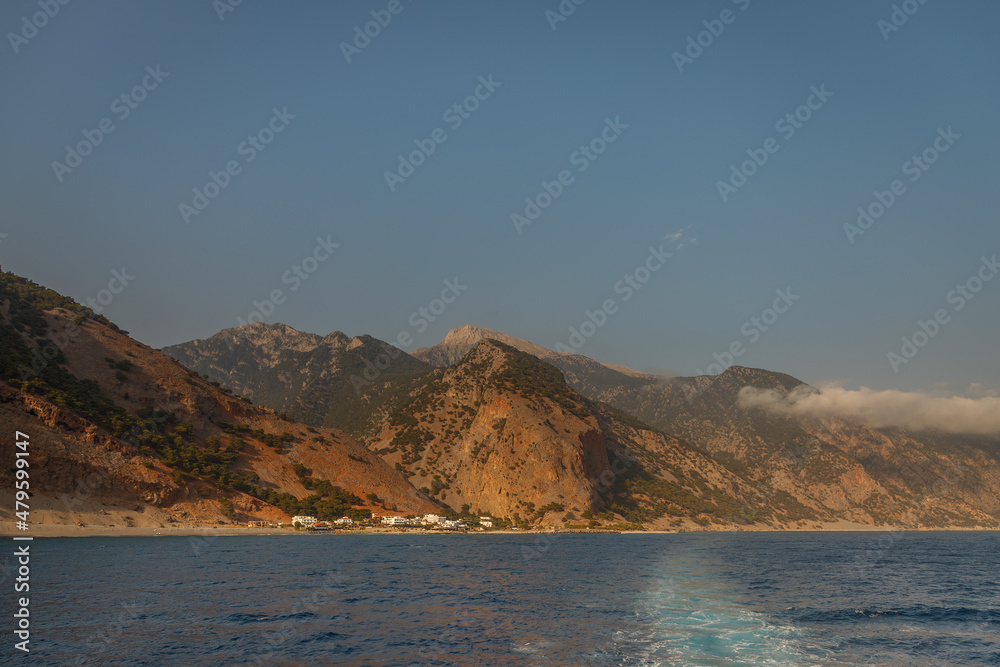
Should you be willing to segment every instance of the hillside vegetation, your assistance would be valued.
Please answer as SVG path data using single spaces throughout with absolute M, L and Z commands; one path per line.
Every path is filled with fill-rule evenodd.
M 160 514 L 181 522 L 196 518 L 275 518 L 305 512 L 327 517 L 370 514 L 371 503 L 361 499 L 373 494 L 389 505 L 411 511 L 435 509 L 405 479 L 341 431 L 308 427 L 241 398 L 128 337 L 126 332 L 68 298 L 10 273 L 0 273 L 0 415 L 3 421 L 32 434 L 38 444 L 32 460 L 45 465 L 45 473 L 35 476 L 33 491 L 42 495 L 76 494 L 117 504 L 136 502 L 163 510 Z M 99 482 L 81 487 L 81 479 Z

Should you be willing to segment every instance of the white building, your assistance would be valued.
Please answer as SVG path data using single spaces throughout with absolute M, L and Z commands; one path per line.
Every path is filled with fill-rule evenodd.
M 348 517 L 342 517 L 334 521 L 334 524 L 338 525 L 345 526 L 353 525 L 353 520 Z
M 462 529 L 467 527 L 462 521 L 444 520 L 440 525 L 447 529 Z
M 299 525 L 306 528 L 314 526 L 318 520 L 316 517 L 301 515 L 292 517 L 292 526 Z
M 489 528 L 493 528 L 493 519 L 490 517 L 479 517 L 479 524 L 484 527 Z
M 432 514 L 427 514 L 420 519 L 421 523 L 428 524 L 440 524 L 444 521 L 444 517 L 438 515 Z
M 381 521 L 383 525 L 398 526 L 408 525 L 410 523 L 406 518 L 398 516 L 384 516 Z

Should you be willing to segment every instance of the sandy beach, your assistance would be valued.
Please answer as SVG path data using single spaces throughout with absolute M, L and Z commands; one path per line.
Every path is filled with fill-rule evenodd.
M 161 536 L 264 536 L 380 535 L 405 534 L 420 535 L 539 535 L 604 534 L 671 534 L 697 532 L 874 532 L 942 530 L 993 530 L 985 527 L 954 528 L 950 529 L 874 526 L 844 521 L 780 528 L 762 525 L 750 526 L 699 526 L 690 522 L 680 527 L 650 526 L 647 530 L 587 529 L 571 529 L 549 526 L 526 530 L 497 530 L 460 532 L 410 528 L 372 526 L 316 532 L 277 527 L 263 528 L 248 528 L 246 524 L 220 523 L 209 521 L 178 521 L 170 511 L 146 506 L 124 507 L 104 504 L 91 500 L 78 500 L 70 504 L 42 496 L 33 496 L 28 531 L 18 531 L 13 513 L 9 508 L 13 505 L 11 494 L 0 492 L 0 537 L 27 536 L 43 538 L 64 537 L 138 537 Z
M 144 526 L 112 526 L 86 525 L 82 526 L 50 523 L 32 524 L 27 531 L 17 531 L 12 523 L 5 521 L 0 524 L 0 537 L 64 538 L 69 537 L 116 537 L 189 536 L 212 537 L 237 536 L 286 536 L 309 537 L 352 535 L 438 535 L 442 536 L 469 535 L 485 536 L 598 535 L 662 535 L 698 532 L 725 533 L 749 532 L 764 533 L 841 532 L 907 532 L 996 530 L 988 528 L 906 528 L 880 527 L 846 523 L 834 524 L 820 528 L 776 529 L 765 527 L 742 527 L 738 529 L 694 530 L 629 530 L 625 531 L 605 530 L 554 530 L 550 529 L 473 531 L 463 532 L 417 529 L 409 529 L 370 527 L 316 532 L 286 528 L 249 528 L 245 526 L 223 525 L 167 525 L 162 527 Z

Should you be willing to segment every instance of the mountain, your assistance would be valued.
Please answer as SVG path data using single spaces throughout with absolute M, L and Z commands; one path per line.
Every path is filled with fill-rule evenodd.
M 455 362 L 439 370 L 367 335 L 352 339 L 338 332 L 324 338 L 301 333 L 280 324 L 257 324 L 223 331 L 211 338 L 163 348 L 166 353 L 243 395 L 266 399 L 275 410 L 287 410 L 306 423 L 320 423 L 349 430 L 429 497 L 456 510 L 473 509 L 511 519 L 566 524 L 599 516 L 604 522 L 694 525 L 694 520 L 725 522 L 739 504 L 733 475 L 710 457 L 608 406 L 598 406 L 571 390 L 559 369 L 519 348 L 538 352 L 543 349 L 506 336 L 516 347 L 471 326 L 455 332 L 434 359 Z M 578 361 L 616 375 L 620 374 L 581 356 Z M 726 490 L 707 486 L 706 479 L 726 480 Z M 670 473 L 670 469 L 691 467 L 690 475 Z
M 996 438 L 952 436 L 926 432 L 915 433 L 897 429 L 877 429 L 839 419 L 828 420 L 782 417 L 739 405 L 739 392 L 745 387 L 773 389 L 786 394 L 804 383 L 786 374 L 734 366 L 719 375 L 668 379 L 601 364 L 581 355 L 560 354 L 514 338 L 519 347 L 549 361 L 562 371 L 569 385 L 586 398 L 618 407 L 653 427 L 683 439 L 727 465 L 774 499 L 776 494 L 792 496 L 806 508 L 803 518 L 828 522 L 842 520 L 875 526 L 907 520 L 915 525 L 938 526 L 998 525 L 1000 518 L 1000 442 Z M 503 339 L 503 334 L 473 327 L 463 327 L 450 333 L 441 344 L 413 353 L 433 364 L 477 338 Z M 756 509 L 747 516 L 762 516 Z
M 401 470 L 428 495 L 457 509 L 466 506 L 500 516 L 537 520 L 546 523 L 596 515 L 613 522 L 650 523 L 672 521 L 677 525 L 697 519 L 727 521 L 727 513 L 752 496 L 743 482 L 713 459 L 673 438 L 666 436 L 607 406 L 595 405 L 571 389 L 558 369 L 536 357 L 491 338 L 483 338 L 457 363 L 435 373 L 430 381 L 392 412 L 368 444 L 381 456 Z
M 20 431 L 30 436 L 32 516 L 52 523 L 83 522 L 103 525 L 114 521 L 147 525 L 224 521 L 234 517 L 281 520 L 301 511 L 324 514 L 361 513 L 386 505 L 414 513 L 438 507 L 422 496 L 395 470 L 341 430 L 310 427 L 236 397 L 159 352 L 136 341 L 105 318 L 67 298 L 13 274 L 0 272 L 0 422 L 9 433 Z M 6 466 L 0 473 L 5 488 L 14 489 L 14 468 Z M 0 455 L 14 461 L 12 438 L 3 438 Z M 370 493 L 380 498 L 378 504 L 365 499 Z
M 325 337 L 299 332 L 283 324 L 257 323 L 222 331 L 205 340 L 196 340 L 163 348 L 162 352 L 208 378 L 238 392 L 258 404 L 288 415 L 311 426 L 335 426 L 355 435 L 363 434 L 373 426 L 380 408 L 393 393 L 404 392 L 431 372 L 431 367 L 393 346 L 368 336 L 349 337 L 338 330 Z
M 872 427 L 842 419 L 780 416 L 741 404 L 740 395 L 748 386 L 784 394 L 810 390 L 793 376 L 734 366 L 717 376 L 666 379 L 600 363 L 581 355 L 557 353 L 499 332 L 468 326 L 454 330 L 439 344 L 410 354 L 370 336 L 310 335 L 281 324 L 253 324 L 157 351 L 140 343 L 105 318 L 67 298 L 13 274 L 0 272 L 0 420 L 8 429 L 30 434 L 32 464 L 40 472 L 32 478 L 33 506 L 46 521 L 159 525 L 253 518 L 280 519 L 302 512 L 328 517 L 390 509 L 405 513 L 473 509 L 522 523 L 544 525 L 623 524 L 662 528 L 852 526 L 967 527 L 1000 525 L 1000 440 Z M 13 444 L 8 438 L 0 447 L 14 461 Z M 0 472 L 13 489 L 15 469 Z
M 570 354 L 562 354 L 545 348 L 531 342 L 489 329 L 466 325 L 450 331 L 441 342 L 431 347 L 417 349 L 412 352 L 412 356 L 433 366 L 447 366 L 458 362 L 477 344 L 483 340 L 496 340 L 529 354 L 558 366 L 564 373 L 572 373 L 583 376 L 594 377 L 606 372 L 615 379 L 621 376 L 655 380 L 656 376 L 648 375 L 623 366 L 601 364 L 582 355 Z
M 525 508 L 559 503 L 576 508 L 576 512 L 600 510 L 599 496 L 593 481 L 610 469 L 607 446 L 594 415 L 566 385 L 556 369 L 512 347 L 491 340 L 475 346 L 461 361 L 436 374 L 408 400 L 397 406 L 371 440 L 370 446 L 390 463 L 406 471 L 414 485 L 425 487 L 427 495 L 460 506 L 466 504 L 488 513 L 506 517 L 525 512 Z
M 596 379 L 578 377 L 570 384 L 586 396 L 626 409 L 651 425 L 669 430 L 753 481 L 759 487 L 788 492 L 826 521 L 836 518 L 867 524 L 882 525 L 907 519 L 916 525 L 935 526 L 997 525 L 1000 521 L 1000 449 L 996 438 L 952 436 L 885 428 L 877 429 L 846 420 L 779 416 L 740 405 L 739 394 L 743 388 L 773 389 L 785 394 L 804 384 L 787 374 L 733 366 L 718 375 L 646 382 L 624 377 L 617 385 L 609 383 L 605 374 Z
M 499 332 L 468 326 L 453 330 L 440 344 L 408 354 L 370 337 L 309 337 L 281 325 L 255 325 L 166 349 L 190 365 L 241 393 L 261 392 L 275 409 L 287 409 L 306 422 L 346 429 L 431 497 L 458 510 L 464 506 L 505 516 L 565 522 L 596 516 L 607 523 L 624 521 L 649 525 L 739 524 L 776 528 L 829 525 L 1000 526 L 1000 443 L 994 438 L 975 438 L 869 427 L 844 420 L 777 416 L 739 403 L 740 390 L 749 387 L 787 393 L 805 385 L 791 375 L 735 366 L 716 376 L 668 379 L 602 364 L 581 355 L 557 353 Z M 357 383 L 360 371 L 369 371 L 370 381 Z

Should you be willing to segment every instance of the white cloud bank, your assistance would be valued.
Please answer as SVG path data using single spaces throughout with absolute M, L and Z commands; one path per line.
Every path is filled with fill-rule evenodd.
M 915 430 L 932 429 L 955 434 L 1000 434 L 1000 398 L 993 396 L 970 398 L 958 396 L 945 397 L 922 393 L 890 390 L 877 391 L 864 387 L 857 390 L 849 390 L 835 386 L 827 386 L 819 389 L 800 387 L 786 395 L 778 391 L 745 387 L 739 392 L 738 403 L 744 407 L 753 407 L 784 415 L 826 418 L 837 417 L 859 421 L 874 427 L 901 427 Z

